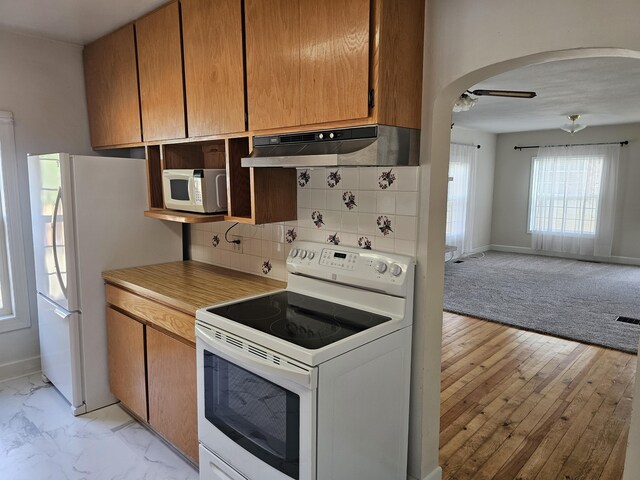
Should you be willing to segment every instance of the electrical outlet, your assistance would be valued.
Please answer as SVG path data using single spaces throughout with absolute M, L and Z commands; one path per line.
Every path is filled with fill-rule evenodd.
M 243 244 L 242 237 L 238 236 L 231 236 L 231 241 L 237 241 L 241 243 L 232 243 L 232 251 L 236 253 L 243 253 Z

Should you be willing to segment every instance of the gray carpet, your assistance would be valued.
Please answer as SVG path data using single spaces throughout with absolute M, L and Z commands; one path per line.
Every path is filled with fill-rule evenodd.
M 618 315 L 640 319 L 640 267 L 587 262 L 550 257 L 496 252 L 487 252 L 483 258 L 463 258 L 463 263 L 446 262 L 445 271 L 445 287 L 444 306 L 445 310 L 582 342 L 599 345 L 636 354 L 640 335 L 640 326 L 616 321 Z

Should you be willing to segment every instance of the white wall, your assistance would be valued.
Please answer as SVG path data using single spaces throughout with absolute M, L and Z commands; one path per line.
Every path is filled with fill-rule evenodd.
M 418 371 L 422 381 L 412 386 L 410 474 L 416 479 L 438 479 L 438 457 L 440 358 L 442 319 L 444 234 L 451 110 L 454 101 L 464 90 L 483 80 L 512 69 L 540 62 L 600 55 L 640 57 L 640 37 L 637 32 L 637 20 L 640 16 L 640 3 L 635 0 L 614 0 L 607 2 L 596 0 L 540 0 L 533 2 L 526 0 L 456 0 L 429 0 L 427 4 L 423 99 L 423 124 L 421 145 L 422 189 L 426 194 L 421 197 L 416 312 L 414 327 L 414 370 Z M 640 468 L 627 474 L 625 479 L 640 478 Z
M 498 143 L 495 175 L 493 221 L 491 243 L 499 246 L 531 248 L 531 235 L 527 233 L 528 200 L 530 180 L 531 158 L 537 153 L 536 149 L 517 151 L 513 149 L 514 145 L 549 145 L 573 143 L 596 143 L 629 140 L 630 144 L 621 149 L 619 179 L 617 193 L 617 206 L 612 257 L 640 259 L 640 192 L 636 185 L 640 180 L 640 123 L 614 126 L 590 127 L 572 136 L 558 129 L 541 131 L 504 134 L 498 136 Z
M 91 154 L 84 88 L 81 47 L 0 30 L 0 110 L 10 111 L 14 113 L 16 145 L 21 191 L 21 215 L 25 246 L 28 287 L 32 299 L 30 308 L 32 320 L 31 328 L 0 334 L 0 378 L 18 375 L 27 370 L 39 369 L 39 354 L 35 297 L 35 288 L 28 192 L 27 154 L 62 151 L 81 154 Z
M 477 161 L 475 172 L 475 189 L 471 202 L 469 214 L 473 216 L 473 226 L 471 247 L 473 252 L 485 250 L 491 245 L 491 235 L 494 187 L 494 172 L 496 156 L 497 135 L 482 131 L 454 126 L 451 132 L 451 142 L 455 143 L 479 145 Z

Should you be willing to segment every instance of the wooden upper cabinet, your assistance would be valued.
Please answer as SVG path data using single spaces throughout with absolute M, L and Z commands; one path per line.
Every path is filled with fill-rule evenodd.
M 300 92 L 300 12 L 298 0 L 245 0 L 246 61 L 247 99 L 250 131 L 301 125 Z
M 260 0 L 245 0 L 246 65 L 249 130 L 293 130 L 297 127 L 330 124 L 334 127 L 377 123 L 412 128 L 420 128 L 425 0 L 323 0 L 278 0 L 267 2 Z M 369 99 L 370 92 L 374 93 L 373 104 Z
M 91 136 L 92 147 L 104 147 L 138 142 L 142 140 L 140 120 L 134 27 L 130 24 L 86 46 L 83 52 L 86 94 Z
M 299 0 L 301 25 L 300 34 L 300 67 L 301 123 L 305 125 L 368 117 L 369 64 L 370 0 Z
M 373 37 L 377 39 L 373 55 L 373 86 L 377 95 L 373 113 L 377 123 L 412 128 L 420 128 L 422 111 L 422 82 L 423 48 L 425 4 L 424 0 L 373 0 L 375 30 Z
M 179 2 L 173 2 L 136 21 L 136 29 L 140 91 L 140 101 L 142 117 L 143 140 L 149 141 L 182 138 L 186 137 L 184 106 L 184 91 L 183 84 Z
M 182 0 L 182 21 L 187 117 L 189 136 L 193 137 L 245 131 L 245 124 L 243 50 L 242 25 L 242 0 Z
M 339 121 L 368 117 L 370 0 L 350 0 L 346 2 L 339 0 L 281 0 L 265 2 L 261 0 L 245 0 L 248 115 L 250 130 L 258 130 Z

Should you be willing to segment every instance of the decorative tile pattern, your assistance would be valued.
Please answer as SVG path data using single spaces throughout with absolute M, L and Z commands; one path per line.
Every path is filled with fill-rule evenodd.
M 297 173 L 298 191 L 298 221 L 256 226 L 250 225 L 239 225 L 232 231 L 235 237 L 241 237 L 240 250 L 236 250 L 224 240 L 224 233 L 232 224 L 225 222 L 206 224 L 192 225 L 191 255 L 193 259 L 259 275 L 267 275 L 277 279 L 286 280 L 286 267 L 285 260 L 296 239 L 336 245 L 344 245 L 411 255 L 415 255 L 417 242 L 417 219 L 419 200 L 419 167 L 335 167 L 299 169 Z M 214 248 L 214 237 L 218 237 L 218 245 Z
M 379 179 L 378 184 L 381 189 L 385 190 L 392 186 L 396 179 L 395 173 L 393 173 L 393 169 L 389 169 L 388 171 L 384 171 L 379 174 Z
M 345 191 L 342 196 L 343 202 L 344 200 L 344 205 L 350 210 L 357 206 L 355 199 L 355 195 L 350 191 Z
M 272 265 L 270 261 L 268 260 L 267 260 L 263 262 L 262 267 L 262 273 L 266 275 L 270 273 L 272 269 Z
M 321 212 L 317 211 L 313 211 L 311 215 L 312 220 L 316 227 L 316 228 L 320 228 L 324 225 L 323 216 Z
M 358 240 L 358 246 L 364 249 L 371 250 L 372 248 L 372 244 L 371 240 L 368 239 L 368 237 L 360 237 Z
M 290 228 L 292 229 L 288 229 L 286 234 L 285 237 L 286 243 L 290 244 L 294 242 L 292 241 L 295 241 L 297 237 L 297 234 L 295 228 Z
M 379 216 L 376 221 L 378 228 L 383 235 L 386 236 L 393 232 L 391 224 L 391 220 L 386 216 Z
M 334 171 L 329 171 L 327 178 L 327 184 L 329 188 L 334 188 L 340 183 L 341 179 L 340 170 L 338 169 Z
M 298 172 L 298 183 L 299 187 L 304 187 L 309 183 L 310 179 L 310 175 L 308 170 L 303 170 Z

